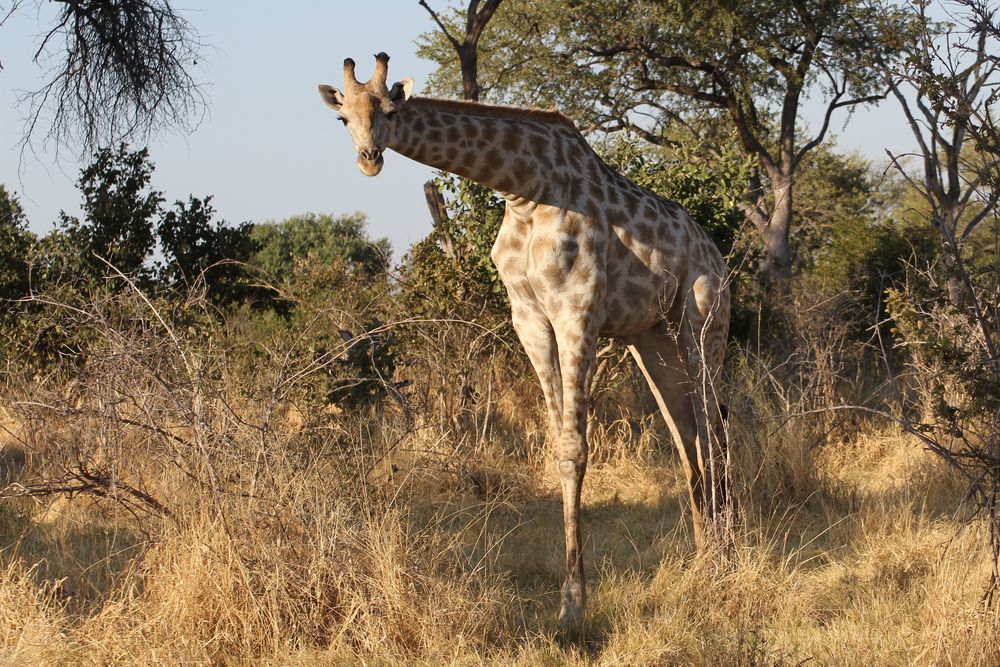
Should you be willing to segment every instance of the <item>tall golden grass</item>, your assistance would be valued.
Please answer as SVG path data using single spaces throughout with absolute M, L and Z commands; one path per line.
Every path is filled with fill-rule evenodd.
M 311 409 L 281 390 L 297 370 L 295 358 L 277 353 L 244 364 L 232 356 L 224 332 L 166 332 L 148 318 L 137 324 L 123 317 L 78 372 L 7 383 L 0 472 L 9 497 L 0 502 L 0 655 L 4 664 L 566 665 L 1000 664 L 996 613 L 981 604 L 991 565 L 981 526 L 962 509 L 963 487 L 940 462 L 890 425 L 860 421 L 831 435 L 823 414 L 768 419 L 766 387 L 734 373 L 732 427 L 740 527 L 727 550 L 695 556 L 680 468 L 658 420 L 640 413 L 594 427 L 598 443 L 583 498 L 590 591 L 586 620 L 577 632 L 561 633 L 556 624 L 563 553 L 560 500 L 541 437 L 541 407 L 531 377 L 521 373 L 495 392 L 464 432 L 426 414 L 411 422 L 390 402 L 359 415 Z M 79 483 L 77 491 L 46 494 L 41 480 Z

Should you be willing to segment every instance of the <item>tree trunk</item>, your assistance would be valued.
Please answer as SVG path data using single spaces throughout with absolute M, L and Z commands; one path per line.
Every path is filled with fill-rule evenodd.
M 961 251 L 958 226 L 960 215 L 960 208 L 956 205 L 949 205 L 944 207 L 940 217 L 934 221 L 940 226 L 943 252 L 942 257 L 946 275 L 946 287 L 950 303 L 959 308 L 965 304 L 965 288 L 959 265 L 960 264 L 958 255 Z
M 463 46 L 458 51 L 463 82 L 463 96 L 465 100 L 474 101 L 479 101 L 480 89 L 478 83 L 478 59 L 477 44 Z
M 769 282 L 778 283 L 786 281 L 791 276 L 791 263 L 789 241 L 792 216 L 792 196 L 793 190 L 791 173 L 772 176 L 772 193 L 774 201 L 770 216 L 759 230 L 766 257 L 761 269 L 762 273 Z

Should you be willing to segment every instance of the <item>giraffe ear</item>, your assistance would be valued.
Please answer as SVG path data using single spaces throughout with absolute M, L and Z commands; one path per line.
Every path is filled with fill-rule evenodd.
M 344 95 L 337 89 L 328 85 L 322 84 L 317 87 L 321 97 L 328 106 L 339 111 L 344 102 Z
M 411 97 L 414 84 L 413 78 L 407 77 L 400 81 L 393 84 L 393 85 L 389 92 L 389 100 L 395 103 L 400 101 L 407 100 Z

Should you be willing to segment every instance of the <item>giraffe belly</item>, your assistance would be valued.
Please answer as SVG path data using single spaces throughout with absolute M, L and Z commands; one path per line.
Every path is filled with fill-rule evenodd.
M 679 275 L 681 271 L 681 262 L 672 248 L 659 248 L 639 243 L 634 240 L 626 244 L 615 236 L 607 256 L 607 272 L 608 282 L 605 306 L 605 319 L 600 335 L 615 337 L 628 336 L 647 330 L 662 320 L 672 320 L 677 316 Z
M 620 337 L 633 335 L 649 329 L 661 321 L 674 319 L 670 315 L 676 308 L 677 282 L 670 276 L 663 276 L 655 280 L 643 281 L 629 280 L 616 285 L 609 284 L 605 305 L 605 319 L 600 331 L 601 336 Z

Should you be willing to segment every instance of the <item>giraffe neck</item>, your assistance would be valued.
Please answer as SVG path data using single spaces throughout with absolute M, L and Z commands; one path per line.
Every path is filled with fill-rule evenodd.
M 388 146 L 395 151 L 423 164 L 468 178 L 506 194 L 536 201 L 557 198 L 560 183 L 579 182 L 579 178 L 568 178 L 562 174 L 575 169 L 579 174 L 581 165 L 587 158 L 600 162 L 570 121 L 558 113 L 492 106 L 469 102 L 456 102 L 424 98 L 411 98 L 399 111 Z

